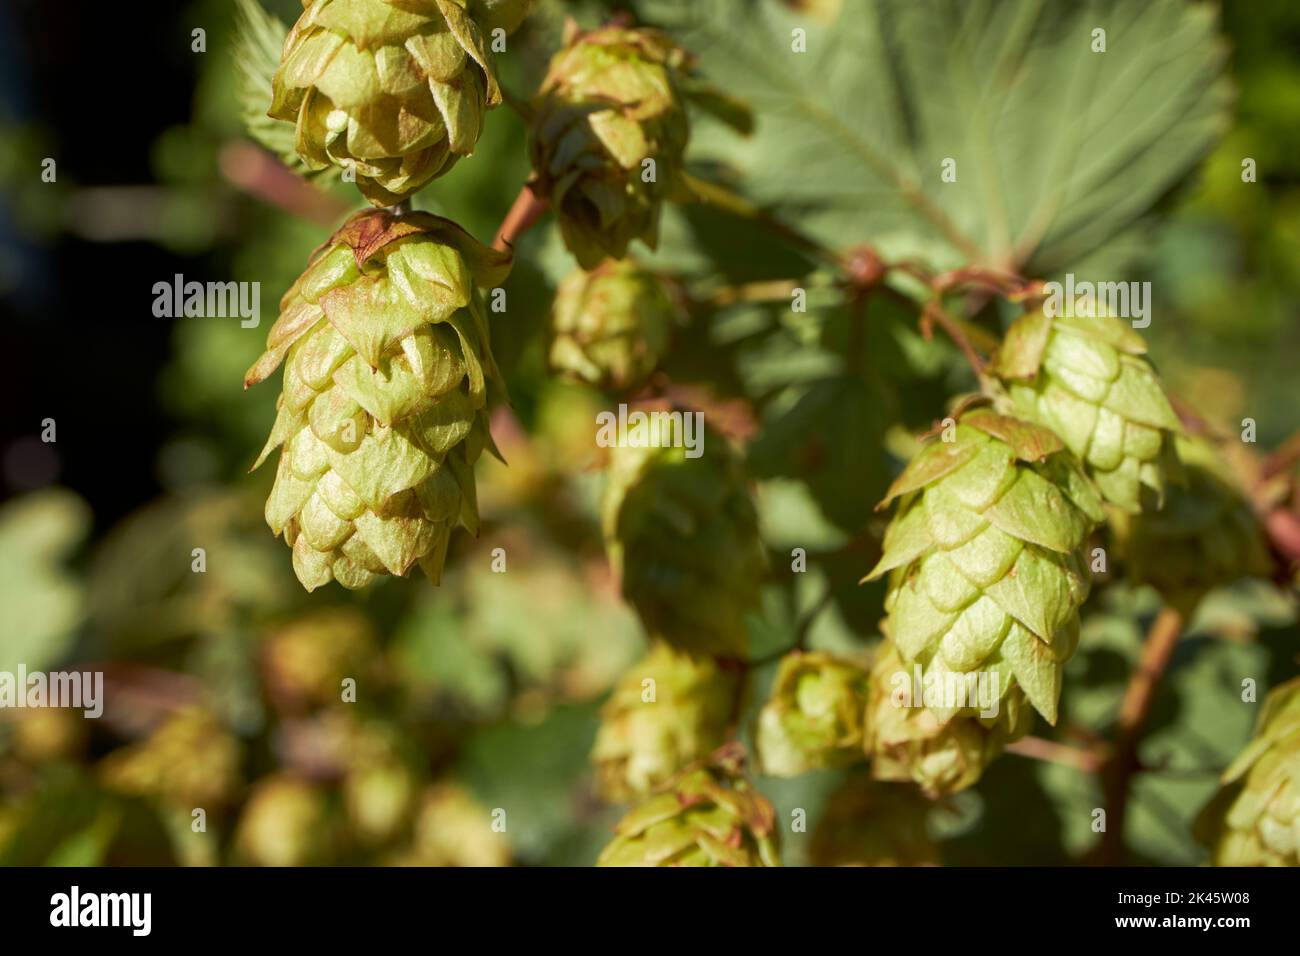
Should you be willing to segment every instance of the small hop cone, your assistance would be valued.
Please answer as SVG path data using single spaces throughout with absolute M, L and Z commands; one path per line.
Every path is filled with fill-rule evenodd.
M 551 316 L 549 360 L 552 369 L 569 377 L 610 391 L 625 392 L 639 388 L 654 371 L 667 350 L 678 310 L 666 281 L 626 259 L 607 260 L 590 272 L 575 269 L 559 285 Z
M 1033 712 L 1018 688 L 1013 688 L 998 705 L 998 714 L 985 717 L 975 713 L 952 713 L 926 706 L 912 695 L 913 670 L 904 663 L 896 648 L 886 641 L 878 650 L 876 662 L 872 670 L 867 721 L 869 729 L 867 750 L 872 762 L 872 775 L 879 781 L 914 781 L 931 799 L 953 794 L 977 783 L 987 765 L 1002 752 L 1006 744 L 1025 735 L 1033 724 Z
M 245 386 L 262 381 L 284 362 L 284 384 L 273 431 L 254 468 L 283 445 L 274 487 L 266 506 L 266 522 L 292 547 L 295 573 L 308 591 L 334 580 L 354 590 L 383 574 L 404 575 L 416 564 L 437 584 L 451 533 L 459 520 L 477 534 L 478 518 L 472 466 L 485 447 L 495 452 L 489 430 L 489 405 L 504 393 L 490 349 L 486 314 L 474 285 L 497 285 L 509 270 L 509 256 L 481 245 L 452 222 L 421 212 L 398 217 L 374 210 L 356 215 L 325 245 L 282 300 L 280 317 L 269 333 L 267 351 L 247 373 Z
M 1222 788 L 1203 810 L 1194 827 L 1197 838 L 1210 849 L 1213 866 L 1300 866 L 1300 677 L 1275 688 L 1266 699 L 1253 739 L 1222 776 Z
M 689 656 L 658 643 L 644 660 L 630 668 L 617 684 L 601 712 L 601 722 L 591 756 L 596 769 L 597 790 L 604 801 L 623 804 L 648 795 L 686 767 L 715 751 L 724 741 L 738 678 L 721 670 L 710 658 Z M 653 700 L 647 700 L 647 681 L 653 681 Z
M 638 436 L 639 446 L 617 445 L 613 448 L 602 506 L 602 520 L 607 552 L 622 583 L 623 597 L 636 609 L 650 635 L 691 653 L 743 657 L 748 646 L 744 617 L 756 607 L 767 560 L 760 540 L 757 512 L 737 454 L 720 434 L 708 428 L 697 436 L 699 457 L 686 457 L 690 448 L 669 446 L 669 436 L 652 417 L 645 428 L 634 426 L 629 416 L 629 442 Z
M 258 781 L 243 808 L 234 836 L 234 852 L 237 860 L 243 865 L 280 867 L 318 865 L 328 861 L 334 848 L 334 834 L 326 794 L 310 782 L 285 774 L 265 777 Z
M 867 671 L 855 662 L 820 652 L 795 652 L 781 659 L 770 698 L 759 713 L 756 734 L 758 765 L 763 774 L 790 778 L 815 769 L 847 766 L 864 760 L 864 734 L 868 681 Z
M 629 812 L 615 828 L 616 838 L 601 852 L 597 866 L 695 866 L 780 867 L 774 807 L 742 777 L 738 747 L 729 746 L 720 751 L 709 764 L 684 772 L 666 787 Z
M 1162 509 L 1133 515 L 1115 508 L 1110 520 L 1119 556 L 1125 561 L 1127 577 L 1136 583 L 1151 584 L 1170 603 L 1188 614 L 1206 592 L 1248 576 L 1268 577 L 1272 569 L 1266 540 L 1249 501 L 1212 446 L 1203 439 L 1180 439 L 1176 442 L 1184 480 L 1169 486 Z
M 146 739 L 111 752 L 99 765 L 100 778 L 107 787 L 120 792 L 157 798 L 168 804 L 186 809 L 197 807 L 212 808 L 229 804 L 240 784 L 241 749 L 237 740 L 212 713 L 196 708 L 187 708 L 170 716 Z
M 653 30 L 609 26 L 588 32 L 571 31 L 565 47 L 554 56 L 533 104 L 530 149 L 538 194 L 547 198 L 556 212 L 565 244 L 585 269 L 595 268 L 605 257 L 623 258 L 631 241 L 638 238 L 652 249 L 657 245 L 661 203 L 676 192 L 690 127 L 679 86 L 689 57 L 665 35 Z M 646 160 L 654 160 L 654 178 L 646 175 Z
M 892 484 L 882 505 L 898 498 L 901 503 L 885 535 L 883 557 L 866 578 L 872 579 L 892 571 L 886 603 L 889 635 L 906 662 L 917 662 L 936 676 L 991 674 L 1003 699 L 1018 685 L 1036 711 L 1055 724 L 1063 664 L 1075 650 L 1079 625 L 1078 610 L 1089 592 L 1090 578 L 1082 548 L 1093 527 L 1105 517 L 1101 500 L 1054 433 L 1035 425 L 977 408 L 963 413 L 951 441 L 932 441 Z M 945 718 L 945 704 L 935 712 Z
M 395 205 L 472 152 L 484 125 L 484 112 L 502 102 L 483 28 L 466 9 L 466 0 L 303 0 L 304 11 L 287 36 L 274 80 L 270 117 L 295 123 L 295 149 L 308 168 L 319 171 L 332 165 L 354 170 L 358 189 L 374 205 Z
M 850 776 L 832 793 L 812 835 L 811 861 L 814 866 L 862 866 L 869 867 L 934 866 L 940 864 L 939 850 L 927 831 L 927 818 L 932 804 L 913 786 L 875 781 L 865 772 Z
M 409 850 L 393 860 L 400 865 L 450 867 L 503 867 L 511 865 L 509 846 L 505 834 L 493 830 L 491 812 L 482 805 L 460 784 L 448 781 L 429 786 L 421 796 L 414 823 L 412 844 Z
M 273 630 L 262 644 L 260 656 L 264 684 L 273 703 L 281 712 L 300 712 L 338 702 L 342 693 L 342 681 L 349 677 L 360 680 L 371 672 L 377 652 L 376 639 L 368 621 L 356 608 L 339 607 L 303 616 Z
M 1076 456 L 1108 502 L 1133 514 L 1159 506 L 1169 477 L 1179 473 L 1173 438 L 1182 428 L 1155 371 L 1145 357 L 1146 343 L 1127 323 L 1113 316 L 1050 318 L 1039 309 L 1022 315 L 1009 329 L 991 370 L 1002 379 L 1019 415 L 1053 430 Z

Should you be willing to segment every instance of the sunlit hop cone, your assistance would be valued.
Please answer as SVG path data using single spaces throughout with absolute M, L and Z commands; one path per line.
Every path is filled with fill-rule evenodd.
M 915 663 L 948 685 L 948 672 L 994 682 L 1002 698 L 1018 685 L 1038 712 L 1055 724 L 1063 664 L 1073 652 L 1078 638 L 1078 609 L 1088 594 L 1091 579 L 1082 548 L 1092 528 L 1105 517 L 1102 503 L 1060 439 L 1046 428 L 996 414 L 987 408 L 973 408 L 925 447 L 891 486 L 882 505 L 899 498 L 899 507 L 885 535 L 883 556 L 867 579 L 891 572 L 887 603 L 889 636 L 907 663 Z M 962 704 L 945 701 L 937 709 L 939 715 Z
M 774 808 L 743 778 L 737 749 L 729 746 L 707 765 L 688 771 L 631 811 L 617 824 L 615 839 L 601 852 L 597 866 L 780 866 Z
M 510 864 L 509 844 L 505 833 L 494 830 L 492 813 L 458 783 L 446 781 L 429 786 L 423 793 L 416 816 L 411 848 L 392 861 L 399 865 L 451 867 L 504 867 Z
M 1183 481 L 1169 485 L 1162 509 L 1132 516 L 1118 511 L 1110 517 L 1119 555 L 1125 561 L 1127 577 L 1134 582 L 1151 584 L 1172 604 L 1188 612 L 1206 592 L 1248 576 L 1269 576 L 1272 566 L 1262 530 L 1247 498 L 1224 463 L 1205 439 L 1178 439 L 1177 448 L 1182 465 Z
M 437 583 L 452 530 L 459 520 L 476 533 L 478 521 L 472 466 L 485 447 L 492 449 L 487 407 L 504 392 L 490 349 L 486 314 L 474 287 L 498 285 L 509 269 L 509 257 L 482 245 L 450 221 L 421 212 L 398 216 L 375 210 L 354 216 L 330 239 L 282 300 L 280 317 L 270 331 L 267 350 L 246 375 L 245 386 L 264 380 L 284 361 L 284 384 L 273 431 L 254 468 L 283 445 L 275 485 L 266 507 L 267 524 L 292 547 L 295 572 L 309 591 L 334 579 L 347 588 L 360 588 L 381 574 L 405 575 L 415 563 Z
M 1266 699 L 1252 740 L 1222 776 L 1223 789 L 1207 805 L 1196 822 L 1196 836 L 1211 849 L 1211 862 L 1218 866 L 1300 866 L 1300 677 L 1275 688 Z
M 998 705 L 996 716 L 982 717 L 976 712 L 951 714 L 925 706 L 906 687 L 913 677 L 913 668 L 905 663 L 888 640 L 880 646 L 872 671 L 869 696 L 867 749 L 874 778 L 886 781 L 913 781 L 931 798 L 951 794 L 976 784 L 987 765 L 1002 752 L 1006 744 L 1025 735 L 1033 724 L 1033 713 L 1019 689 L 1012 689 Z
M 651 375 L 668 347 L 678 310 L 666 281 L 628 259 L 607 260 L 589 272 L 576 268 L 560 284 L 552 310 L 549 358 L 552 369 L 589 384 L 619 392 L 636 389 Z
M 554 56 L 533 105 L 535 113 L 530 146 L 538 194 L 549 199 L 556 212 L 565 243 L 584 268 L 593 268 L 605 257 L 622 258 L 634 238 L 656 247 L 661 203 L 676 191 L 690 126 L 679 86 L 689 57 L 665 35 L 653 30 L 609 26 L 583 33 L 571 27 L 564 48 Z
M 721 671 L 711 659 L 681 653 L 659 643 L 646 658 L 626 671 L 601 711 L 601 722 L 591 757 L 596 768 L 597 788 L 602 798 L 610 802 L 629 802 L 657 788 L 686 766 L 708 755 L 723 743 L 736 689 L 736 676 Z
M 766 561 L 759 535 L 757 512 L 737 455 L 722 435 L 709 428 L 694 429 L 695 449 L 668 443 L 685 432 L 652 416 L 645 428 L 633 428 L 630 415 L 627 440 L 613 448 L 602 506 L 603 529 L 610 560 L 621 579 L 623 596 L 637 611 L 651 635 L 692 653 L 743 656 L 746 649 L 745 614 L 756 607 Z M 699 420 L 690 412 L 681 412 L 682 425 Z
M 360 191 L 375 205 L 395 205 L 472 152 L 482 130 L 485 112 L 502 101 L 490 61 L 489 40 L 462 0 L 303 0 L 304 11 L 288 35 L 274 79 L 270 117 L 295 123 L 295 149 L 312 170 L 334 165 L 353 172 Z
M 240 783 L 240 748 L 238 742 L 212 713 L 194 708 L 180 711 L 171 716 L 146 739 L 119 749 L 107 755 L 99 765 L 100 777 L 106 786 L 117 791 L 156 798 L 177 807 L 211 809 L 229 802 Z
M 328 861 L 336 845 L 326 796 L 324 792 L 306 781 L 290 775 L 274 775 L 263 778 L 255 785 L 241 813 L 234 839 L 236 861 L 244 865 L 285 867 L 292 866 L 318 865 Z
M 795 652 L 783 658 L 778 669 L 770 699 L 759 712 L 756 735 L 758 765 L 764 774 L 787 777 L 796 776 L 813 769 L 844 766 L 863 760 L 864 732 L 868 678 L 865 669 L 854 662 L 821 652 L 805 653 Z
M 338 702 L 343 694 L 342 682 L 349 677 L 360 682 L 372 672 L 376 655 L 375 636 L 367 619 L 356 608 L 338 607 L 303 616 L 274 629 L 262 644 L 261 659 L 263 679 L 272 702 L 281 711 L 298 711 Z
M 992 370 L 1003 379 L 1020 415 L 1054 430 L 1082 463 L 1108 502 L 1134 513 L 1159 505 L 1170 472 L 1178 471 L 1172 436 L 1182 428 L 1150 363 L 1145 359 L 1146 343 L 1125 321 L 1111 316 L 1050 318 L 1041 311 L 1031 311 L 1018 318 L 1008 331 Z
M 812 836 L 811 863 L 815 866 L 930 866 L 940 864 L 938 848 L 927 832 L 927 818 L 931 805 L 913 786 L 873 781 L 867 773 L 857 773 L 848 777 L 830 796 Z

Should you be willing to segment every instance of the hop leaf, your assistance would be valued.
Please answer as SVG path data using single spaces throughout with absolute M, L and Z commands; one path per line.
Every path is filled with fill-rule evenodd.
M 764 774 L 786 777 L 795 776 L 814 769 L 845 766 L 863 760 L 865 710 L 868 681 L 866 671 L 856 663 L 821 652 L 807 653 L 795 652 L 783 658 L 777 672 L 771 698 L 759 713 L 756 735 L 756 747 L 759 767 Z
M 992 370 L 1004 380 L 1019 415 L 1052 429 L 1076 455 L 1107 501 L 1133 514 L 1160 504 L 1169 474 L 1178 471 L 1172 436 L 1182 428 L 1150 363 L 1143 357 L 1147 347 L 1141 337 L 1122 321 L 1112 316 L 1048 318 L 1042 311 L 1032 311 L 1020 317 L 1008 331 Z
M 635 608 L 649 632 L 673 646 L 693 653 L 744 656 L 747 642 L 744 616 L 756 607 L 766 560 L 759 535 L 757 512 L 736 453 L 719 433 L 707 427 L 698 435 L 700 456 L 688 457 L 689 448 L 671 446 L 658 418 L 647 418 L 648 426 L 638 431 L 639 445 L 617 445 L 613 450 L 601 511 L 607 551 L 621 582 L 623 597 Z
M 927 817 L 931 804 L 912 786 L 873 781 L 867 773 L 857 773 L 848 777 L 831 795 L 812 836 L 811 861 L 814 866 L 927 866 L 940 864 L 938 848 L 927 832 Z
M 476 532 L 478 519 L 472 466 L 485 447 L 491 448 L 488 405 L 504 393 L 490 349 L 486 316 L 474 286 L 501 282 L 510 258 L 479 244 L 452 222 L 422 212 L 399 217 L 383 212 L 364 212 L 347 221 L 283 298 L 280 317 L 269 333 L 268 349 L 247 373 L 246 385 L 260 382 L 285 362 L 284 384 L 273 431 L 254 468 L 283 445 L 275 485 L 266 507 L 267 524 L 292 547 L 295 573 L 309 591 L 334 579 L 350 589 L 364 586 L 380 574 L 404 575 L 416 563 L 437 584 L 452 529 L 459 520 Z
M 306 165 L 296 152 L 294 131 L 292 127 L 268 115 L 273 96 L 272 82 L 288 30 L 287 26 L 263 8 L 259 0 L 237 0 L 236 11 L 237 30 L 234 53 L 240 80 L 240 111 L 245 127 L 254 140 L 275 154 L 287 165 L 300 174 L 310 176 L 317 172 Z
M 706 757 L 724 742 L 737 678 L 721 671 L 709 658 L 695 658 L 658 644 L 645 659 L 627 671 L 602 709 L 601 722 L 591 757 L 597 771 L 597 787 L 603 799 L 610 802 L 629 802 L 655 790 L 688 765 Z M 653 699 L 646 698 L 653 687 Z
M 1211 862 L 1217 866 L 1300 866 L 1300 677 L 1275 688 L 1266 699 L 1253 739 L 1222 776 L 1223 787 L 1202 812 L 1195 825 L 1196 837 L 1211 849 Z
M 871 579 L 892 571 L 886 604 L 889 635 L 906 662 L 916 662 L 937 675 L 993 674 L 1004 700 L 1017 685 L 1049 723 L 1056 720 L 1062 668 L 1077 644 L 1080 606 L 1089 592 L 1090 576 L 1080 551 L 1094 525 L 1105 518 L 1100 499 L 1053 432 L 977 407 L 963 415 L 951 440 L 928 444 L 891 486 L 884 503 L 900 497 L 900 506 L 886 533 L 883 557 L 867 577 Z M 942 719 L 951 704 L 935 710 Z
M 725 747 L 709 764 L 687 771 L 662 790 L 628 813 L 617 825 L 615 839 L 601 852 L 597 866 L 779 866 L 774 808 L 741 774 L 737 747 Z

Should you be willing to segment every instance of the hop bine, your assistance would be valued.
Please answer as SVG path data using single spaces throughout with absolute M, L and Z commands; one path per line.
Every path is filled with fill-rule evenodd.
M 1148 359 L 1144 340 L 1120 319 L 1110 316 L 1049 318 L 1039 309 L 1020 316 L 1008 331 L 991 370 L 1002 379 L 1019 415 L 1053 430 L 1080 461 L 1107 501 L 1133 514 L 1160 504 L 1168 477 L 1179 469 L 1172 436 L 1182 428 Z
M 591 756 L 596 769 L 598 793 L 608 802 L 628 802 L 652 792 L 688 765 L 706 757 L 724 742 L 731 712 L 737 676 L 721 671 L 712 660 L 678 652 L 658 643 L 644 660 L 630 668 L 618 683 L 601 712 L 601 722 Z
M 452 222 L 422 212 L 398 216 L 374 210 L 353 216 L 320 251 L 285 296 L 265 352 L 246 375 L 245 386 L 262 381 L 284 362 L 284 382 L 275 427 L 254 468 L 283 445 L 274 487 L 266 507 L 267 524 L 292 547 L 295 573 L 309 591 L 334 579 L 347 588 L 360 588 L 382 574 L 404 575 L 415 563 L 437 584 L 452 529 L 459 520 L 476 533 L 478 519 L 472 466 L 485 447 L 495 452 L 489 431 L 488 405 L 505 395 L 490 349 L 486 315 L 474 286 L 498 285 L 508 272 L 510 257 L 481 245 Z
M 1295 678 L 1274 689 L 1266 699 L 1253 739 L 1222 776 L 1222 788 L 1204 809 L 1195 824 L 1196 837 L 1211 849 L 1211 862 L 1217 866 L 1300 866 L 1300 678 Z
M 820 652 L 807 653 L 795 652 L 783 658 L 778 669 L 771 697 L 759 713 L 756 734 L 757 763 L 764 774 L 790 778 L 815 769 L 844 766 L 863 761 L 864 733 L 868 680 L 866 671 L 857 663 Z
M 320 170 L 333 165 L 354 171 L 359 190 L 375 205 L 393 205 L 452 168 L 459 158 L 471 154 L 482 130 L 485 112 L 502 101 L 484 35 L 497 25 L 514 26 L 527 10 L 528 3 L 446 0 L 303 0 L 304 11 L 288 35 L 272 82 L 273 97 L 268 116 L 295 123 L 294 148 L 309 169 Z

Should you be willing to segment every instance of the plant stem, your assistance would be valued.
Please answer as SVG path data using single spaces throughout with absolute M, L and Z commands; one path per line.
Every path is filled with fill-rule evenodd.
M 1103 763 L 1103 755 L 1096 748 L 1080 748 L 1033 736 L 1029 736 L 1007 745 L 1006 751 L 1028 758 L 1070 767 L 1091 774 L 1099 772 Z
M 939 325 L 962 353 L 981 384 L 985 383 L 985 363 L 976 351 L 958 322 L 943 307 L 937 296 L 925 305 L 922 315 L 923 322 Z
M 1102 772 L 1106 804 L 1106 826 L 1100 846 L 1100 861 L 1105 865 L 1120 865 L 1124 856 L 1124 826 L 1132 775 L 1139 769 L 1138 748 L 1143 728 L 1153 703 L 1154 693 L 1168 664 L 1183 629 L 1184 617 L 1182 612 L 1167 605 L 1159 612 L 1149 631 L 1137 666 L 1130 676 L 1117 716 L 1114 749 Z
M 533 192 L 531 185 L 526 183 L 520 191 L 498 230 L 492 244 L 494 248 L 503 251 L 511 250 L 520 237 L 539 220 L 548 207 L 547 201 Z

